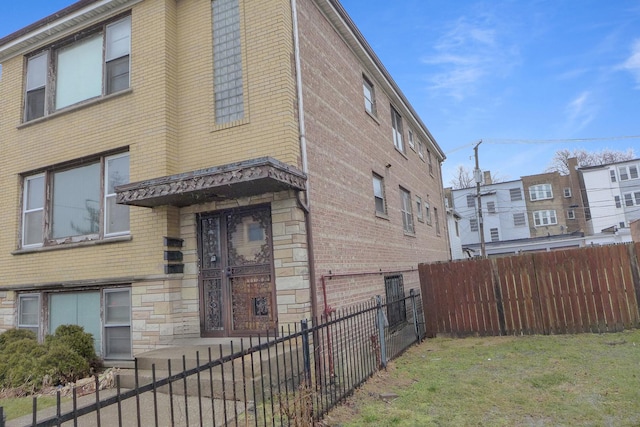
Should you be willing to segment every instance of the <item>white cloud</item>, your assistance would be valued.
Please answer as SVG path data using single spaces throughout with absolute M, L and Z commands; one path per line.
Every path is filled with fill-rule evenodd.
M 629 57 L 619 68 L 624 69 L 630 72 L 634 77 L 636 81 L 635 89 L 640 89 L 640 39 L 636 39 L 634 43 L 633 43 L 631 55 Z
M 475 92 L 479 84 L 487 78 L 506 75 L 514 65 L 519 62 L 518 50 L 509 44 L 509 35 L 500 31 L 500 26 L 496 24 L 496 19 L 489 14 L 483 14 L 473 21 L 466 17 L 461 17 L 447 25 L 447 29 L 433 46 L 434 53 L 422 59 L 423 63 L 434 65 L 437 71 L 429 76 L 432 90 L 440 91 L 455 99 L 460 100 Z
M 567 132 L 574 133 L 584 129 L 596 116 L 597 110 L 597 106 L 590 91 L 584 91 L 567 104 L 565 109 L 566 115 L 566 121 L 565 126 Z

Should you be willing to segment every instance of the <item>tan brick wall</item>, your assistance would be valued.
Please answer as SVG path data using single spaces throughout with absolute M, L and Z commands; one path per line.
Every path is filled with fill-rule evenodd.
M 322 274 L 365 271 L 390 271 L 417 268 L 418 263 L 448 259 L 447 231 L 439 164 L 434 160 L 435 176 L 429 174 L 427 165 L 407 144 L 407 130 L 410 126 L 423 141 L 427 141 L 402 105 L 394 102 L 403 117 L 406 156 L 398 152 L 393 145 L 390 118 L 390 98 L 374 75 L 362 66 L 353 53 L 320 12 L 311 0 L 298 2 L 301 36 L 302 74 L 310 174 L 312 229 L 319 305 L 321 310 L 323 301 L 320 280 Z M 384 281 L 380 276 L 375 279 L 332 280 L 327 282 L 330 304 L 339 307 L 379 294 L 384 295 Z M 399 185 L 409 190 L 413 198 L 415 236 L 406 236 L 403 231 Z M 388 219 L 377 218 L 375 214 L 372 181 L 372 172 L 384 177 Z M 438 210 L 440 221 L 440 236 L 436 235 L 436 227 L 417 220 L 415 202 L 416 195 Z M 365 112 L 362 85 L 363 72 L 374 83 L 378 117 L 373 118 Z M 406 290 L 413 286 L 409 274 L 405 274 Z

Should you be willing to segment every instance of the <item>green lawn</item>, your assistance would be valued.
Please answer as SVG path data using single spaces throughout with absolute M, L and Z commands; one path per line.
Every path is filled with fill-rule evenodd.
M 32 412 L 33 397 L 29 396 L 30 397 L 14 398 L 4 398 L 0 399 L 0 406 L 2 406 L 7 420 L 9 420 L 33 413 Z M 40 396 L 38 399 L 38 409 L 41 409 L 56 405 L 56 396 Z
M 325 419 L 326 425 L 335 426 L 615 426 L 640 426 L 640 329 L 616 334 L 595 334 L 451 339 L 445 338 L 430 339 L 412 348 L 390 364 L 388 369 L 375 375 L 344 404 L 332 411 Z M 381 400 L 380 393 L 394 393 L 398 397 Z

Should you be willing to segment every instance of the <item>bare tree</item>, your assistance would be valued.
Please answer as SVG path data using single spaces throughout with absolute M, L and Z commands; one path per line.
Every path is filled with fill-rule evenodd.
M 474 177 L 473 170 L 471 170 L 462 165 L 458 165 L 453 178 L 449 182 L 452 188 L 455 189 L 469 188 L 475 186 L 476 184 Z M 491 173 L 491 179 L 492 183 L 498 183 L 504 181 L 503 177 L 495 173 Z
M 590 152 L 583 149 L 575 149 L 572 151 L 565 149 L 557 150 L 554 156 L 544 172 L 558 172 L 563 175 L 569 174 L 568 159 L 574 157 L 577 159 L 578 165 L 580 167 L 593 166 L 613 163 L 635 159 L 634 149 L 630 148 L 626 151 L 622 151 L 606 149 L 596 152 Z

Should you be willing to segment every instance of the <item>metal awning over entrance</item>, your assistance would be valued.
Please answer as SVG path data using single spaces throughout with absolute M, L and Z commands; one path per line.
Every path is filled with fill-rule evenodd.
M 127 184 L 116 187 L 117 203 L 121 204 L 145 207 L 156 207 L 166 205 L 182 207 L 206 202 L 252 196 L 272 192 L 284 191 L 290 189 L 301 190 L 305 188 L 306 175 L 298 169 L 270 157 L 264 157 L 246 161 L 179 174 L 161 177 Z

